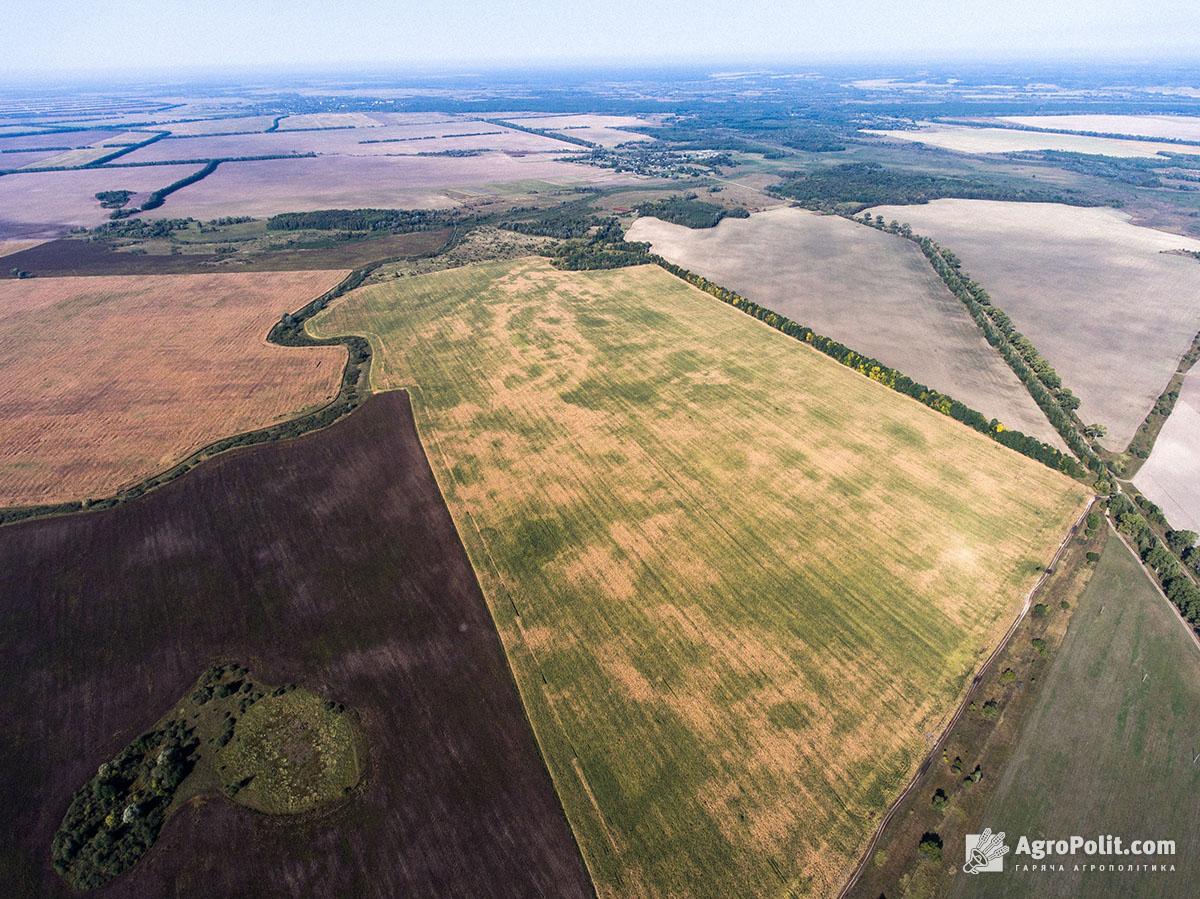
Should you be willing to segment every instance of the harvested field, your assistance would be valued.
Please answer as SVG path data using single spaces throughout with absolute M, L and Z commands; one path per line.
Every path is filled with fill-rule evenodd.
M 631 127 L 643 127 L 657 124 L 652 121 L 632 116 L 585 114 L 587 115 L 541 116 L 531 118 L 520 117 L 508 119 L 524 126 L 559 132 L 609 147 L 627 142 L 652 140 L 651 136 L 621 129 Z
M 1114 533 L 1110 537 L 1048 673 L 1016 751 L 1000 775 L 1001 781 L 980 823 L 1011 835 L 1054 836 L 1109 834 L 1121 837 L 1127 846 L 1134 839 L 1173 839 L 1178 843 L 1175 856 L 1092 859 L 1088 862 L 1173 863 L 1174 873 L 1073 872 L 1072 857 L 1045 860 L 1065 863 L 1066 871 L 1024 874 L 1011 870 L 1016 862 L 1033 863 L 1031 858 L 1008 856 L 1005 873 L 981 878 L 956 874 L 952 895 L 959 897 L 1150 897 L 1166 899 L 1195 896 L 1200 854 L 1200 806 L 1193 800 L 1200 785 L 1200 767 L 1192 762 L 1200 742 L 1200 654 L 1168 602 L 1159 596 L 1138 561 Z M 949 859 L 962 858 L 963 846 L 946 844 Z
M 1001 117 L 1002 121 L 1033 127 L 1072 131 L 1085 131 L 1126 135 L 1151 139 L 1162 138 L 1200 142 L 1200 117 L 1168 115 L 1103 115 L 1082 114 L 1078 115 L 1012 116 Z
M 88 146 L 57 153 L 30 165 L 26 168 L 75 167 L 87 165 L 115 152 L 125 145 L 141 142 L 152 137 L 152 133 L 129 132 L 119 134 L 109 133 L 103 138 L 97 140 Z
M 561 184 L 624 183 L 635 179 L 592 167 L 559 162 L 546 155 L 514 157 L 501 153 L 489 153 L 475 157 L 325 157 L 224 164 L 212 175 L 171 195 L 163 207 L 149 214 L 158 217 L 191 216 L 205 220 L 228 215 L 267 216 L 286 211 L 360 207 L 443 208 L 453 206 L 469 196 L 486 194 L 509 182 L 545 181 L 545 189 Z
M 112 137 L 114 132 L 105 130 L 90 130 L 86 131 L 57 132 L 5 138 L 0 130 L 0 150 L 28 149 L 35 149 L 47 147 L 84 147 Z
M 1200 531 L 1200 370 L 1193 369 L 1184 379 L 1178 401 L 1159 434 L 1149 457 L 1136 474 L 1134 483 L 1142 493 L 1162 508 L 1173 528 Z
M 867 130 L 866 133 L 883 136 L 890 139 L 916 142 L 957 152 L 972 154 L 989 154 L 1044 150 L 1052 150 L 1118 157 L 1153 157 L 1160 153 L 1189 153 L 1200 154 L 1200 147 L 1145 141 L 1025 131 L 1009 129 L 946 125 L 933 125 L 916 130 Z
M 224 455 L 148 496 L 113 509 L 0 528 L 0 665 L 0 791 L 11 824 L 0 864 L 0 890 L 7 897 L 75 896 L 50 868 L 50 842 L 74 790 L 181 696 L 208 665 L 240 660 L 266 683 L 294 683 L 348 707 L 365 735 L 365 778 L 353 792 L 322 814 L 267 817 L 224 801 L 188 805 L 169 821 L 150 853 L 103 892 L 111 897 L 314 896 L 588 896 L 587 877 L 529 729 L 485 605 L 413 428 L 407 397 L 396 394 L 372 398 L 352 415 L 320 433 Z
M 1005 311 L 1083 402 L 1078 414 L 1086 422 L 1100 422 L 1108 427 L 1104 446 L 1124 450 L 1200 329 L 1200 306 L 1193 300 L 1200 285 L 1200 261 L 1170 252 L 1178 249 L 1200 250 L 1200 241 L 1130 224 L 1129 216 L 1114 209 L 942 198 L 924 205 L 879 207 L 870 211 L 911 225 L 915 232 L 932 237 L 962 258 L 965 270 L 988 290 L 997 306 Z
M 564 805 L 602 896 L 831 894 L 847 874 L 877 818 L 924 756 L 924 734 L 946 720 L 976 665 L 1006 627 L 1085 498 L 1080 486 L 820 355 L 652 266 L 596 272 L 560 272 L 539 259 L 458 268 L 360 288 L 309 323 L 318 334 L 370 334 L 375 388 L 411 385 L 418 421 L 441 485 L 485 591 Z
M 297 309 L 338 282 L 345 271 L 0 280 L 0 371 L 10 388 L 0 395 L 0 506 L 33 505 L 106 495 L 163 469 L 219 437 L 263 427 L 329 401 L 336 394 L 346 353 L 340 346 L 301 351 L 267 344 L 264 337 L 283 311 Z
M 34 165 L 60 154 L 63 151 L 53 150 L 33 150 L 32 151 L 10 152 L 0 154 L 0 170 L 13 170 L 38 166 Z
M 8 256 L 26 251 L 40 245 L 43 241 L 32 240 L 30 241 L 0 241 L 0 257 Z
M 325 269 L 349 270 L 371 262 L 397 257 L 418 256 L 437 252 L 451 236 L 449 228 L 403 234 L 387 234 L 362 240 L 333 242 L 327 247 L 287 248 L 252 254 L 183 253 L 139 254 L 114 250 L 106 242 L 69 238 L 46 242 L 19 242 L 6 264 L 42 277 L 93 275 L 161 275 L 220 272 L 316 270 Z
M 1061 439 L 1003 359 L 986 343 L 964 306 L 946 289 L 918 248 L 909 241 L 832 216 L 821 216 L 801 209 L 781 208 L 742 219 L 725 219 L 712 229 L 692 229 L 651 218 L 639 218 L 628 231 L 629 240 L 651 241 L 653 251 L 757 302 L 875 358 L 1011 427 L 1064 449 Z
M 173 122 L 163 125 L 174 135 L 203 135 L 233 132 L 263 131 L 273 124 L 275 117 L 271 115 L 253 115 L 180 122 Z
M 199 165 L 167 165 L 130 168 L 96 168 L 73 171 L 33 172 L 0 176 L 0 240 L 44 238 L 58 237 L 73 227 L 93 227 L 107 220 L 110 211 L 101 207 L 95 196 L 97 192 L 124 189 L 136 192 L 129 205 L 136 205 L 145 199 L 145 195 L 198 171 Z
M 281 122 L 279 128 L 283 130 L 317 128 L 368 128 L 377 126 L 379 123 L 366 113 L 356 112 L 347 113 L 315 113 L 288 115 Z
M 323 131 L 279 132 L 208 136 L 157 141 L 122 158 L 122 162 L 151 162 L 304 153 L 324 155 L 377 156 L 473 149 L 505 150 L 516 153 L 540 151 L 558 153 L 579 151 L 580 147 L 550 138 L 497 127 L 486 123 L 453 123 Z

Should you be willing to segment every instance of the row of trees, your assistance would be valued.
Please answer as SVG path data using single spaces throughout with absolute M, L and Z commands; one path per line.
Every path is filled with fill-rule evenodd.
M 954 398 L 926 386 L 875 359 L 858 353 L 840 343 L 771 310 L 761 306 L 688 270 L 655 256 L 651 259 L 678 277 L 784 333 L 808 344 L 871 379 L 877 381 L 985 434 L 1001 444 L 1072 476 L 1082 476 L 1083 470 L 1073 457 L 1022 432 L 1008 429 L 996 419 L 989 419 Z
M 1200 552 L 1196 547 L 1197 535 L 1190 531 L 1167 531 L 1167 543 L 1160 540 L 1146 518 L 1153 518 L 1161 523 L 1165 523 L 1160 510 L 1147 501 L 1145 513 L 1123 492 L 1110 497 L 1109 508 L 1119 530 L 1133 540 L 1143 561 L 1157 576 L 1164 591 L 1192 626 L 1200 626 L 1200 590 L 1182 567 L 1188 564 L 1200 575 Z

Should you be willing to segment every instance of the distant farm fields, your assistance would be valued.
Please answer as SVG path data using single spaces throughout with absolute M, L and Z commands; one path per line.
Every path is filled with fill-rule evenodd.
M 346 273 L 335 271 L 51 278 L 0 281 L 0 374 L 8 388 L 0 394 L 0 506 L 41 504 L 104 496 L 156 473 L 219 437 L 266 426 L 331 400 L 338 389 L 346 352 L 340 347 L 299 350 L 269 345 L 264 338 L 283 310 L 295 310 L 337 283 Z
M 567 274 L 539 259 L 453 269 L 359 289 L 310 323 L 314 333 L 367 333 L 376 351 L 371 375 L 376 389 L 409 387 L 430 458 L 496 619 L 542 749 L 601 895 L 831 895 L 843 881 L 884 809 L 924 757 L 927 735 L 941 728 L 978 663 L 1008 624 L 1085 499 L 1082 487 L 774 332 L 654 267 Z

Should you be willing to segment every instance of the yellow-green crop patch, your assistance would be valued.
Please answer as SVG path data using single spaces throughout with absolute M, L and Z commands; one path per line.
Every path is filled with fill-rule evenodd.
M 367 333 L 375 350 L 372 376 L 376 389 L 409 388 L 431 460 L 491 607 L 541 746 L 601 896 L 832 894 L 845 878 L 882 813 L 924 757 L 927 737 L 946 722 L 974 670 L 1006 627 L 1086 498 L 1081 486 L 848 369 L 651 266 L 600 272 L 563 272 L 529 259 L 454 269 L 363 287 L 311 322 L 318 334 Z

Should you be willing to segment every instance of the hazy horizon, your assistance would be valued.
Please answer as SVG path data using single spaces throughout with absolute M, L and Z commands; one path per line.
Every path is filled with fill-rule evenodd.
M 823 1 L 790 9 L 762 2 L 632 3 L 621 0 L 600 0 L 585 7 L 563 7 L 541 0 L 511 5 L 474 3 L 420 4 L 399 11 L 361 0 L 347 0 L 337 7 L 305 0 L 283 6 L 216 1 L 202 7 L 171 0 L 106 3 L 102 8 L 76 0 L 21 5 L 7 13 L 12 37 L 0 77 L 19 82 L 189 74 L 197 78 L 235 71 L 247 74 L 324 74 L 349 65 L 363 72 L 448 73 L 465 67 L 473 72 L 530 68 L 687 66 L 719 71 L 746 65 L 781 66 L 969 64 L 982 62 L 1077 63 L 1085 60 L 1130 65 L 1195 60 L 1200 7 L 1180 8 L 1168 2 L 1039 2 L 1018 0 L 1003 7 L 928 0 L 885 9 L 867 0 Z

